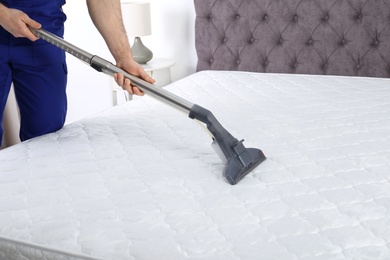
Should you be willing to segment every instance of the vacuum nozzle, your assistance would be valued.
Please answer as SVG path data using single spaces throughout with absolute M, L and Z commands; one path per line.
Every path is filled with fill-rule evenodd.
M 243 140 L 239 141 L 235 138 L 225 129 L 221 125 L 210 111 L 202 107 L 194 104 L 188 116 L 193 119 L 196 119 L 206 124 L 208 129 L 214 137 L 212 145 L 214 149 L 225 164 L 223 172 L 224 177 L 228 180 L 229 183 L 233 185 L 238 183 L 243 178 L 253 169 L 266 159 L 266 157 L 260 149 L 254 148 L 246 148 L 243 144 Z

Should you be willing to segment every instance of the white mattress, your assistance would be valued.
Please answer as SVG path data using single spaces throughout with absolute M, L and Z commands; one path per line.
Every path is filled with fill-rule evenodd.
M 211 139 L 198 124 L 182 113 L 158 101 L 146 96 L 109 110 L 103 114 L 66 126 L 60 131 L 25 142 L 0 152 L 0 259 L 297 259 L 390 259 L 390 80 L 321 76 L 265 74 L 213 71 L 198 73 L 169 85 L 166 89 L 188 100 L 211 110 L 224 127 L 238 139 L 244 138 L 246 147 L 261 148 L 268 159 L 233 187 L 222 176 L 223 165 L 211 146 Z

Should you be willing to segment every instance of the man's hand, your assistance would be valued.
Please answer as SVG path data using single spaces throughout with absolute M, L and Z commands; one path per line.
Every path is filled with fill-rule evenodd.
M 16 9 L 8 8 L 1 4 L 0 5 L 0 26 L 1 26 L 15 37 L 25 37 L 33 41 L 39 39 L 32 33 L 28 27 L 29 26 L 36 29 L 41 29 L 41 24 L 31 19 L 28 15 L 21 11 Z
M 144 70 L 143 67 L 131 59 L 131 60 L 123 62 L 119 62 L 115 65 L 118 67 L 133 75 L 153 84 L 156 81 L 150 77 Z M 115 80 L 119 86 L 121 86 L 123 89 L 128 91 L 131 95 L 135 94 L 136 95 L 143 96 L 144 92 L 142 91 L 128 79 L 127 78 L 125 79 L 123 74 L 119 73 L 118 73 L 114 75 Z

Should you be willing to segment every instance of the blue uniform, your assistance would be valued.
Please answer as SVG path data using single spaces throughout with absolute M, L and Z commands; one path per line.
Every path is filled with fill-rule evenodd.
M 22 141 L 60 129 L 64 125 L 67 108 L 66 90 L 67 76 L 67 69 L 64 52 L 58 48 L 40 39 L 34 42 L 26 38 L 15 38 L 0 26 L 0 123 L 1 123 L 3 119 L 4 109 L 10 88 L 11 82 L 13 82 L 17 102 L 20 110 L 21 122 L 20 137 Z M 42 24 L 43 28 L 63 38 L 64 30 L 64 24 L 66 17 L 62 10 L 65 0 L 0 0 L 1 3 L 7 7 L 18 9 L 24 12 L 32 19 Z M 3 133 L 3 130 L 0 125 L 0 138 Z

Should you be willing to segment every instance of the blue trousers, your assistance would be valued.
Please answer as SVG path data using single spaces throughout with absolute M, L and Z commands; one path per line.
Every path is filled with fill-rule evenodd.
M 42 39 L 32 42 L 25 38 L 15 38 L 0 26 L 0 123 L 3 120 L 4 110 L 11 84 L 13 83 L 17 102 L 19 107 L 21 119 L 20 137 L 22 141 L 38 136 L 58 130 L 64 125 L 67 108 L 66 88 L 67 78 L 67 69 L 64 52 L 56 47 L 41 40 Z M 62 37 L 64 32 L 64 24 L 66 17 L 61 8 L 65 1 L 61 0 L 0 0 L 7 7 L 18 9 L 25 12 L 33 19 L 41 23 L 43 28 Z M 3 129 L 0 127 L 0 134 L 3 135 Z

